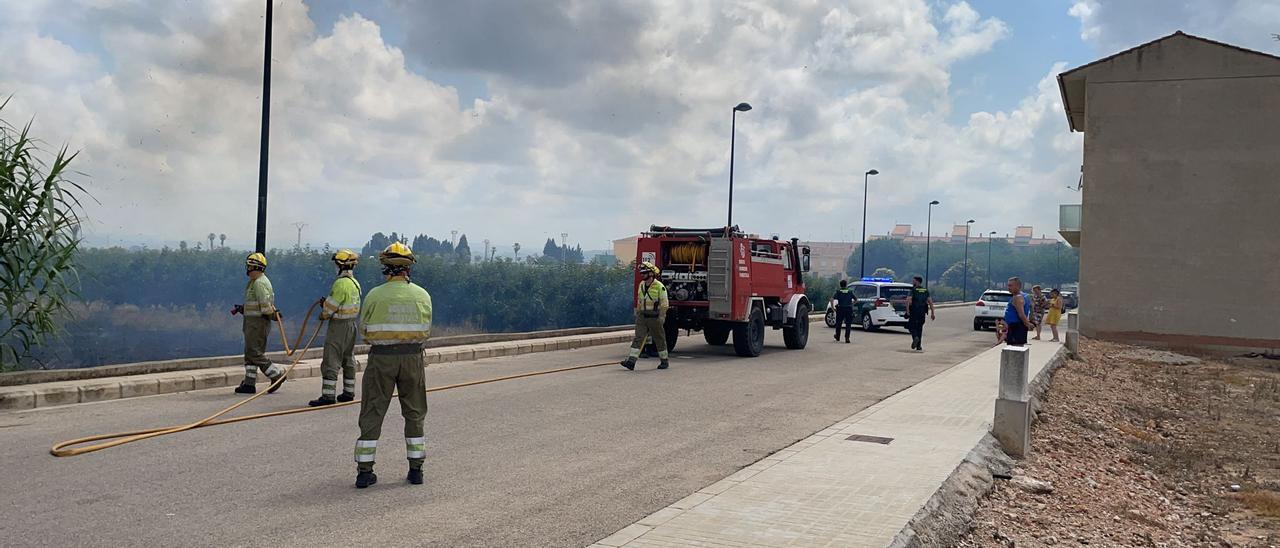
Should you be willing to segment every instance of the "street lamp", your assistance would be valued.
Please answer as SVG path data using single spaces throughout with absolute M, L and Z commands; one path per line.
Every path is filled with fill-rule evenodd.
M 567 233 L 561 233 L 562 240 L 561 249 L 562 263 L 567 264 Z
M 991 231 L 988 236 L 988 288 L 994 288 L 994 278 L 992 268 L 991 255 L 992 243 L 994 238 L 997 233 L 996 231 Z
M 862 236 L 860 266 L 860 278 L 865 277 L 865 256 L 866 234 L 866 218 L 867 198 L 868 180 L 870 175 L 878 175 L 879 173 L 876 169 L 872 169 L 864 173 L 864 198 Z
M 734 167 L 734 160 L 736 133 L 736 116 L 737 112 L 747 112 L 753 108 L 747 103 L 743 102 L 732 108 L 731 135 L 731 155 L 729 185 L 728 218 L 727 227 L 733 227 L 732 218 L 733 183 Z
M 968 262 L 968 244 L 971 227 L 971 225 L 976 221 L 971 219 L 966 222 L 965 242 L 964 261 L 964 278 L 962 293 L 962 302 L 967 300 L 967 288 Z
M 272 0 L 267 0 L 265 18 L 265 38 L 263 84 L 261 119 L 259 180 L 256 236 L 255 251 L 259 253 L 266 253 L 266 236 L 268 153 L 270 90 L 271 60 Z
M 924 279 L 924 284 L 927 289 L 929 283 L 929 273 L 931 242 L 931 216 L 932 206 L 941 204 L 938 200 L 934 200 L 929 203 L 927 222 L 926 243 L 926 267 Z

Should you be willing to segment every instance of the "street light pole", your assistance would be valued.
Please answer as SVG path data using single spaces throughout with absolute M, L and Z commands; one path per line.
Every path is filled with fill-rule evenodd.
M 988 236 L 988 288 L 995 288 L 993 283 L 994 279 L 992 268 L 992 263 L 991 259 L 992 255 L 992 243 L 994 238 L 997 233 L 996 231 L 991 231 Z
M 964 253 L 964 278 L 962 293 L 962 302 L 967 301 L 967 289 L 968 263 L 968 243 L 971 230 L 971 225 L 976 221 L 971 219 L 966 222 L 965 244 Z
M 924 279 L 924 284 L 926 288 L 929 286 L 931 239 L 931 216 L 932 206 L 941 204 L 938 200 L 934 200 L 929 203 L 927 222 L 926 243 L 926 267 Z
M 266 253 L 266 228 L 268 175 L 268 154 L 270 91 L 271 59 L 272 4 L 274 0 L 267 0 L 265 18 L 265 37 L 263 83 L 261 118 L 260 157 L 258 199 L 257 219 L 255 251 L 259 253 Z
M 866 230 L 866 222 L 868 179 L 870 175 L 878 175 L 879 173 L 876 169 L 872 169 L 864 173 L 864 197 L 862 221 L 862 239 L 860 247 L 861 252 L 860 263 L 860 278 L 865 277 L 865 260 Z
M 747 103 L 743 102 L 737 105 L 732 109 L 731 132 L 731 155 L 729 183 L 728 218 L 727 227 L 732 227 L 733 186 L 734 172 L 734 161 L 736 134 L 736 113 L 749 111 L 753 108 Z

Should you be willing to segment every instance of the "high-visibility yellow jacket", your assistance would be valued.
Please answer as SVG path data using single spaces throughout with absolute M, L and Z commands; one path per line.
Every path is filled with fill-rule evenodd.
M 359 317 L 361 296 L 361 289 L 359 283 L 355 280 L 350 271 L 345 271 L 333 282 L 330 293 L 323 302 L 321 314 L 321 319 L 347 320 Z
M 250 281 L 246 287 L 243 306 L 245 316 L 261 316 L 270 317 L 275 315 L 277 310 L 274 304 L 274 291 L 271 283 L 265 274 Z
M 425 289 L 410 282 L 406 279 L 401 278 L 389 281 L 375 288 L 365 297 L 361 314 L 363 335 L 366 342 L 373 345 L 423 343 L 430 337 L 432 314 L 431 298 Z
M 667 290 L 662 282 L 657 280 L 650 282 L 641 281 L 637 288 L 637 292 L 636 307 L 637 311 L 648 310 L 658 310 L 661 317 L 665 317 L 667 311 L 669 307 L 669 302 Z

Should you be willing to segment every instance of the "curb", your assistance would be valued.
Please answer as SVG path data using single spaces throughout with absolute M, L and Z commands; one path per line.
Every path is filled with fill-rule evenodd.
M 21 410 L 123 399 L 136 397 L 231 386 L 239 384 L 244 374 L 243 364 L 229 367 L 132 375 L 120 377 L 66 381 L 0 387 L 0 411 Z M 565 350 L 629 342 L 634 337 L 631 331 L 610 332 L 435 348 L 424 349 L 424 364 L 470 361 L 486 358 Z M 290 380 L 320 376 L 320 363 L 314 359 L 299 363 L 288 376 Z M 365 363 L 357 359 L 357 371 L 363 371 Z
M 890 548 L 919 548 L 935 546 L 952 546 L 974 526 L 973 517 L 980 501 L 994 486 L 997 476 L 1007 478 L 1015 460 L 1004 452 L 996 439 L 988 431 L 920 510 L 908 522 L 889 544 Z M 1063 345 L 1029 385 L 1030 402 L 1033 425 L 1037 417 L 1044 396 L 1051 384 L 1054 372 L 1064 364 L 1070 352 Z

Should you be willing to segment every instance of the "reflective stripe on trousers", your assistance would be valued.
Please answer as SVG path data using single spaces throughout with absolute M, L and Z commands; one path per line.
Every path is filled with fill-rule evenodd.
M 354 451 L 354 458 L 356 463 L 370 463 L 374 462 L 377 444 L 377 440 L 357 440 Z
M 415 437 L 413 438 L 406 438 L 406 456 L 410 459 L 420 459 L 425 458 L 425 437 Z

